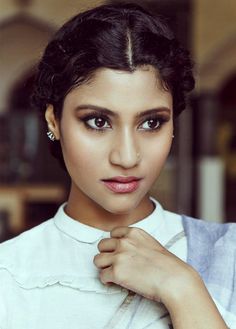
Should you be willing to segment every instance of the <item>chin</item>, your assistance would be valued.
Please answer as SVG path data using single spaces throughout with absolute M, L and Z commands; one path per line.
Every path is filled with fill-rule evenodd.
M 127 200 L 129 199 L 127 195 L 125 200 L 114 201 L 110 204 L 104 205 L 104 209 L 112 214 L 117 215 L 126 215 L 130 213 L 135 209 L 136 209 L 140 202 L 139 200 Z
M 107 209 L 107 212 L 108 210 L 111 214 L 115 215 L 119 215 L 117 216 L 122 215 L 127 215 L 131 213 L 133 209 L 128 208 L 126 209 L 123 208 L 119 209 Z

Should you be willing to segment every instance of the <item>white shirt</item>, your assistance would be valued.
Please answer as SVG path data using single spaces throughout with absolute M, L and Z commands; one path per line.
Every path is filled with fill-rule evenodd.
M 98 280 L 98 271 L 93 262 L 93 258 L 98 253 L 97 244 L 102 238 L 109 237 L 109 233 L 83 224 L 67 216 L 62 205 L 54 217 L 38 226 L 0 245 L 0 329 L 89 329 L 112 328 L 120 329 L 131 328 L 139 329 L 147 328 L 152 329 L 169 328 L 170 320 L 165 309 L 162 305 L 138 296 L 128 297 L 128 291 L 118 286 L 105 286 Z M 160 204 L 153 200 L 156 207 L 152 214 L 132 226 L 141 228 L 154 237 L 164 246 L 171 240 L 172 245 L 169 250 L 185 261 L 187 252 L 186 238 L 183 231 L 181 216 L 163 210 Z M 132 312 L 132 321 L 128 318 Z M 125 304 L 121 307 L 125 299 Z

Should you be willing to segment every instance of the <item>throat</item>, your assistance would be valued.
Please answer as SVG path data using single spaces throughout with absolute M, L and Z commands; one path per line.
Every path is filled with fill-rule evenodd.
M 105 231 L 110 231 L 116 227 L 123 226 L 128 226 L 136 223 L 143 219 L 149 215 L 153 212 L 155 207 L 153 203 L 148 196 L 142 199 L 137 205 L 135 204 L 127 210 L 120 211 L 115 209 L 106 209 L 100 205 L 90 198 L 81 193 L 73 193 L 71 190 L 65 210 L 68 216 L 78 221 L 83 224 Z

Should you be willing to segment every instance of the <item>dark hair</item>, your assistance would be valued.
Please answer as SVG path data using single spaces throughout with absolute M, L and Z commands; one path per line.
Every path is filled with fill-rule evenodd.
M 39 64 L 33 97 L 33 104 L 43 115 L 48 104 L 53 104 L 56 116 L 60 118 L 65 97 L 71 89 L 91 79 L 95 71 L 102 67 L 133 72 L 139 67 L 145 65 L 153 65 L 157 70 L 164 86 L 172 92 L 173 100 L 174 117 L 178 115 L 186 106 L 186 94 L 194 88 L 194 79 L 192 73 L 192 63 L 188 52 L 181 47 L 166 24 L 159 16 L 155 16 L 135 4 L 120 4 L 118 5 L 103 5 L 79 14 L 74 17 L 62 26 L 49 43 Z M 51 144 L 53 154 L 64 164 L 59 141 Z

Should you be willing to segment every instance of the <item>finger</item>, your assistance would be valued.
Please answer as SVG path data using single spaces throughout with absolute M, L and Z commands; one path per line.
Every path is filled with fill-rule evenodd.
M 111 252 L 115 250 L 117 246 L 117 241 L 118 243 L 117 239 L 113 238 L 107 238 L 103 239 L 99 242 L 97 247 L 100 252 Z
M 106 268 L 102 270 L 101 269 L 99 276 L 102 283 L 105 284 L 114 283 L 113 280 L 113 273 L 112 266 Z
M 108 267 L 112 265 L 113 255 L 112 253 L 100 253 L 102 254 L 98 254 L 95 256 L 93 261 L 96 267 L 100 269 L 102 269 Z
M 121 238 L 127 235 L 129 231 L 132 228 L 126 227 L 118 227 L 114 228 L 111 232 L 110 235 L 112 238 Z

